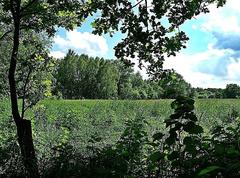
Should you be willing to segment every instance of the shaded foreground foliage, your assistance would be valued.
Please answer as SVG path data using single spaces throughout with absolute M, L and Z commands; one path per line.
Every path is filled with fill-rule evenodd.
M 119 102 L 100 101 L 82 102 L 81 109 L 78 101 L 66 101 L 60 105 L 56 105 L 62 101 L 56 101 L 55 105 L 49 106 L 52 101 L 43 103 L 36 106 L 32 112 L 28 113 L 28 117 L 33 117 L 33 130 L 40 173 L 42 177 L 238 177 L 239 173 L 240 165 L 239 161 L 240 151 L 238 143 L 240 130 L 239 112 L 234 107 L 222 116 L 221 121 L 215 120 L 208 125 L 206 121 L 212 116 L 208 113 L 204 115 L 198 112 L 209 112 L 207 105 L 199 107 L 199 104 L 204 101 L 197 102 L 197 118 L 194 108 L 194 100 L 181 97 L 171 103 L 172 110 L 169 108 L 170 100 L 162 104 L 165 108 L 155 102 L 149 106 L 150 101 L 144 102 L 125 101 Z M 0 148 L 1 158 L 0 166 L 1 172 L 1 177 L 16 177 L 24 174 L 24 170 L 14 131 L 14 125 L 7 113 L 9 107 L 7 102 L 1 102 L 1 117 L 6 119 L 1 121 L 1 130 L 0 134 L 1 144 Z M 217 116 L 221 115 L 221 110 L 228 109 L 227 101 L 222 101 L 221 105 L 215 107 L 214 113 L 217 107 L 220 107 Z M 173 113 L 169 117 L 161 115 L 161 113 Z M 216 105 L 217 100 L 209 101 L 209 107 L 213 101 Z M 65 103 L 72 103 L 68 108 Z M 65 106 L 66 108 L 61 110 L 60 108 Z M 49 114 L 49 112 L 55 112 L 55 114 Z M 209 125 L 214 126 L 209 129 Z M 230 102 L 234 103 L 232 99 Z

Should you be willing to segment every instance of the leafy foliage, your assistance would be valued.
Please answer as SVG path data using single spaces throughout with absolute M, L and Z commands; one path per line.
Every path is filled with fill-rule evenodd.
M 166 74 L 166 78 L 160 81 L 154 81 L 150 79 L 146 79 L 144 80 L 139 72 L 135 73 L 131 67 L 127 67 L 119 60 L 105 60 L 102 58 L 93 58 L 86 55 L 77 55 L 71 50 L 69 50 L 66 56 L 58 61 L 57 68 L 54 75 L 55 87 L 52 92 L 56 95 L 60 93 L 63 98 L 68 99 L 78 99 L 82 98 L 89 99 L 111 99 L 115 98 L 124 99 L 148 99 L 171 98 L 175 98 L 180 94 L 187 96 L 193 95 L 190 84 L 186 83 L 181 75 L 173 71 Z
M 149 73 L 159 77 L 159 75 L 163 73 L 162 64 L 163 66 L 164 57 L 174 55 L 180 50 L 185 47 L 185 44 L 188 39 L 185 33 L 178 28 L 188 19 L 190 19 L 199 14 L 208 12 L 208 6 L 212 3 L 216 2 L 217 6 L 221 6 L 226 2 L 222 0 L 205 0 L 181 1 L 173 0 L 175 1 L 154 0 L 150 2 L 142 0 L 138 1 L 118 0 L 112 0 L 110 1 L 94 1 L 90 6 L 92 9 L 100 11 L 100 18 L 97 18 L 93 23 L 93 27 L 95 28 L 94 33 L 97 34 L 109 33 L 111 36 L 115 31 L 119 31 L 126 35 L 126 38 L 121 41 L 115 48 L 115 53 L 116 57 L 122 60 L 130 65 L 132 63 L 128 58 L 137 58 L 139 61 L 139 66 L 143 67 L 145 62 L 149 64 L 147 67 Z M 166 18 L 169 25 L 165 25 L 161 20 Z
M 25 102 L 26 95 L 31 97 L 35 93 L 27 92 L 27 85 L 29 78 L 29 73 L 25 77 L 25 84 L 19 83 L 19 87 L 23 87 L 19 93 L 17 93 L 16 86 L 16 69 L 18 63 L 21 63 L 19 51 L 22 33 L 31 31 L 37 35 L 46 32 L 49 38 L 56 33 L 56 27 L 64 27 L 72 30 L 75 26 L 79 26 L 84 21 L 86 17 L 95 13 L 101 14 L 94 21 L 93 25 L 95 34 L 110 33 L 111 36 L 114 31 L 120 31 L 126 35 L 126 38 L 115 47 L 115 55 L 130 66 L 132 62 L 128 60 L 129 57 L 133 58 L 137 57 L 139 61 L 139 68 L 143 67 L 144 63 L 149 63 L 148 68 L 148 73 L 153 75 L 158 78 L 163 72 L 162 68 L 164 57 L 174 55 L 183 48 L 188 39 L 184 32 L 179 30 L 180 25 L 202 12 L 207 13 L 208 7 L 211 3 L 216 2 L 217 6 L 221 6 L 226 2 L 222 0 L 164 1 L 157 1 L 153 0 L 150 7 L 147 1 L 139 1 L 136 5 L 127 0 L 93 1 L 84 1 L 74 0 L 68 1 L 56 0 L 58 1 L 46 0 L 39 1 L 33 0 L 0 0 L 0 24 L 4 25 L 3 32 L 1 39 L 10 33 L 13 33 L 13 45 L 11 51 L 9 74 L 9 81 L 12 115 L 17 129 L 18 141 L 21 152 L 24 170 L 19 169 L 10 176 L 15 176 L 19 174 L 26 177 L 39 177 L 39 173 L 32 136 L 31 121 L 24 118 Z M 142 120 L 137 119 L 127 125 L 120 140 L 116 145 L 121 148 L 117 149 L 116 154 L 112 153 L 106 157 L 109 159 L 118 158 L 121 160 L 119 166 L 110 168 L 111 176 L 119 172 L 117 168 L 125 168 L 116 176 L 123 177 L 142 177 L 146 175 L 153 177 L 157 174 L 166 174 L 172 176 L 179 176 L 192 175 L 201 168 L 202 164 L 197 164 L 195 161 L 196 156 L 201 158 L 206 155 L 195 151 L 202 148 L 198 145 L 200 134 L 203 132 L 202 127 L 196 124 L 197 119 L 193 112 L 193 101 L 181 97 L 181 101 L 177 99 L 172 106 L 175 112 L 170 118 L 172 121 L 166 120 L 166 127 L 170 127 L 163 149 L 168 151 L 168 153 L 163 152 L 166 156 L 167 160 L 165 166 L 169 164 L 174 171 L 165 170 L 161 173 L 156 173 L 151 169 L 140 169 L 143 168 L 148 168 L 142 160 L 140 149 L 144 151 L 143 145 L 148 138 L 147 134 L 143 130 Z M 72 135 L 72 122 L 75 123 L 76 119 L 71 120 L 74 116 L 64 115 L 62 112 L 61 117 L 65 117 L 65 121 L 58 120 L 54 120 L 54 131 L 60 130 L 59 139 L 57 145 L 47 147 L 53 150 L 54 155 L 51 160 L 46 172 L 55 175 L 65 177 L 77 177 L 75 170 L 83 170 L 83 173 L 96 169 L 96 165 L 92 164 L 98 162 L 91 159 L 95 159 L 95 155 L 88 157 L 86 162 L 84 156 L 79 156 L 76 165 L 74 158 L 72 163 L 72 159 L 74 156 L 73 144 L 69 142 Z M 46 67 L 43 59 L 45 54 L 41 47 L 41 43 L 28 39 L 22 42 L 24 47 L 28 47 L 26 41 L 36 44 L 33 51 L 33 55 L 27 56 L 23 56 L 23 69 L 29 68 L 29 71 L 41 64 Z M 97 79 L 98 83 L 96 87 L 101 94 L 102 98 L 118 94 L 114 91 L 117 85 L 110 85 L 110 79 L 104 75 L 112 72 L 103 64 L 99 71 L 100 73 Z M 210 162 L 205 161 L 207 168 L 200 170 L 200 175 L 220 173 L 224 175 L 228 170 L 219 171 L 218 166 L 213 167 Z M 235 142 L 231 142 L 226 159 L 230 155 L 238 155 L 238 151 L 235 146 Z M 20 116 L 18 105 L 18 98 L 22 93 L 23 99 L 22 115 Z M 143 91 L 137 91 L 134 93 L 142 98 L 147 98 L 147 94 Z M 93 144 L 101 139 L 94 134 L 89 143 Z M 152 161 L 162 159 L 159 153 L 151 157 Z M 160 22 L 163 18 L 167 19 L 169 26 L 165 26 Z M 78 72 L 72 75 L 81 81 L 81 74 Z M 43 83 L 49 89 L 50 79 Z M 103 172 L 101 175 L 108 176 L 109 170 Z M 186 131 L 187 136 L 182 141 L 183 135 Z M 99 154 L 104 153 L 104 149 L 100 149 Z M 50 176 L 41 171 L 42 176 Z M 194 168 L 190 167 L 187 163 L 188 160 Z M 108 93 L 109 89 L 115 92 Z M 215 146 L 214 139 L 211 143 Z M 218 136 L 222 132 L 216 132 Z M 214 154 L 212 158 L 218 158 Z M 3 177 L 7 175 L 5 170 Z M 37 61 L 36 66 L 32 63 Z M 217 154 L 216 147 L 213 147 L 215 151 Z M 64 175 L 63 169 L 67 172 Z M 23 37 L 28 37 L 29 33 Z M 21 82 L 23 80 L 19 74 Z M 40 134 L 35 129 L 36 134 Z M 161 138 L 155 136 L 154 139 Z M 6 168 L 11 170 L 11 166 Z M 40 44 L 40 53 L 38 47 Z M 135 80 L 137 84 L 140 81 Z M 87 67 L 83 66 L 83 70 Z M 37 70 L 41 71 L 41 67 Z
M 39 168 L 42 177 L 157 177 L 239 177 L 239 155 L 240 151 L 238 146 L 240 129 L 239 114 L 239 110 L 229 110 L 230 105 L 235 102 L 232 100 L 216 100 L 211 103 L 206 103 L 199 99 L 196 103 L 197 115 L 201 115 L 201 112 L 207 111 L 204 120 L 198 121 L 198 117 L 195 114 L 193 100 L 188 98 L 180 97 L 170 104 L 170 100 L 158 102 L 154 101 L 80 101 L 49 100 L 42 102 L 36 106 L 27 116 L 33 118 L 34 141 L 39 161 Z M 0 133 L 1 145 L 1 160 L 0 164 L 2 172 L 1 176 L 5 177 L 9 175 L 18 176 L 22 175 L 23 168 L 20 155 L 16 141 L 13 122 L 9 122 L 9 105 L 7 100 L 1 102 L 1 117 L 5 119 L 0 122 L 2 129 Z M 208 120 L 214 120 L 210 130 L 207 124 Z M 223 117 L 231 117 L 231 123 Z M 213 103 L 219 107 L 211 108 Z M 173 113 L 168 117 L 166 113 Z M 222 118 L 214 117 L 222 115 Z

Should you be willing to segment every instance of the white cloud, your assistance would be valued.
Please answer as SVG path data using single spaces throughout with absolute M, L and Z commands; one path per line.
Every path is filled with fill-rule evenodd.
M 236 11 L 240 12 L 240 4 L 239 0 L 227 0 L 227 6 L 231 9 L 235 11 Z
M 59 47 L 57 48 L 60 48 L 60 51 L 66 53 L 66 52 L 68 49 L 72 49 L 79 53 L 83 53 L 87 54 L 91 56 L 96 56 L 100 55 L 101 56 L 105 55 L 108 51 L 108 47 L 106 39 L 104 37 L 92 34 L 88 32 L 79 32 L 75 30 L 73 31 L 67 31 L 66 34 L 66 38 L 64 38 L 58 35 L 54 38 L 55 45 Z
M 234 61 L 234 62 L 229 65 L 228 64 L 227 70 L 228 68 L 228 74 L 229 78 L 233 80 L 237 80 L 237 82 L 240 78 L 240 61 Z
M 49 55 L 55 58 L 63 58 L 65 55 L 66 54 L 60 51 L 51 51 Z
M 201 62 L 206 61 L 208 61 L 215 58 L 222 58 L 224 59 L 230 56 L 228 55 L 233 53 L 233 51 L 228 49 L 217 49 L 209 48 L 209 50 L 204 52 L 191 55 L 185 54 L 180 54 L 175 57 L 171 57 L 165 60 L 164 67 L 166 69 L 173 69 L 184 77 L 185 80 L 190 83 L 194 87 L 198 87 L 209 88 L 207 87 L 216 88 L 225 88 L 226 84 L 233 83 L 235 83 L 240 84 L 240 60 L 233 59 L 229 59 L 230 63 L 227 67 L 226 65 L 227 70 L 226 72 L 226 76 L 223 77 L 216 75 L 208 73 L 201 72 L 195 69 L 204 63 Z
M 210 87 L 223 88 L 230 83 L 235 83 L 240 84 L 240 59 L 236 58 L 230 58 L 238 53 L 234 50 L 228 49 L 215 49 L 215 45 L 216 41 L 212 40 L 214 41 L 209 42 L 207 50 L 203 52 L 199 52 L 191 55 L 182 53 L 178 54 L 177 57 L 173 57 L 166 59 L 164 64 L 164 68 L 173 68 L 184 77 L 186 81 L 190 83 L 195 87 L 202 87 L 206 88 Z M 197 17 L 197 23 L 191 26 L 192 30 L 197 30 L 199 28 L 207 33 L 214 33 L 216 32 L 221 35 L 228 34 L 236 34 L 240 33 L 240 0 L 227 0 L 227 3 L 223 7 L 217 8 L 216 5 L 210 5 L 210 13 L 206 14 L 202 14 Z M 226 74 L 227 75 L 221 76 L 213 73 L 201 72 L 201 70 L 196 70 L 198 67 L 205 68 L 206 70 L 211 69 L 215 70 L 216 66 L 212 66 L 212 60 L 216 59 L 228 61 L 224 67 Z M 199 35 L 199 41 L 201 38 Z M 190 38 L 191 41 L 191 35 Z M 221 68 L 218 69 L 221 70 Z
M 210 11 L 210 13 L 202 15 L 199 16 L 198 19 L 202 19 L 201 18 L 205 21 L 204 22 L 201 26 L 202 30 L 209 31 L 216 31 L 226 33 L 239 33 L 240 31 L 240 19 L 236 17 L 240 15 L 240 1 L 238 0 L 227 0 L 226 4 L 222 7 L 217 8 L 216 5 L 211 5 L 209 9 Z

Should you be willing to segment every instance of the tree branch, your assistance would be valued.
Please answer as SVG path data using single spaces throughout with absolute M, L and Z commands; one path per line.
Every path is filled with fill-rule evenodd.
M 18 108 L 18 99 L 17 95 L 16 86 L 15 75 L 17 62 L 19 46 L 20 25 L 20 8 L 21 0 L 15 0 L 17 1 L 11 0 L 10 0 L 11 12 L 13 17 L 14 23 L 13 45 L 10 63 L 9 71 L 8 75 L 10 91 L 11 105 L 13 118 L 17 125 L 19 124 L 22 118 L 20 116 Z
M 140 0 L 139 2 L 132 6 L 129 10 L 133 9 L 134 8 L 144 1 L 145 0 Z
M 8 34 L 12 32 L 12 30 L 10 30 L 6 32 L 0 37 L 0 41 L 4 39 Z

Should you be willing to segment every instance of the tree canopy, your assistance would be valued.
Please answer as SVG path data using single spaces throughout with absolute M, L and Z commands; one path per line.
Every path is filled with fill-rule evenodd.
M 121 60 L 108 60 L 96 57 L 97 58 L 90 57 L 86 55 L 78 55 L 71 50 L 69 50 L 66 56 L 62 59 L 58 60 L 55 75 L 54 73 L 55 88 L 53 89 L 54 95 L 59 95 L 66 99 L 79 99 L 83 98 L 90 99 L 150 99 L 171 98 L 175 98 L 180 95 L 185 96 L 193 96 L 193 91 L 190 84 L 185 81 L 181 75 L 173 71 L 166 74 L 165 78 L 159 81 L 155 81 L 150 78 L 144 80 L 139 72 L 135 73 L 132 67 L 126 67 Z

